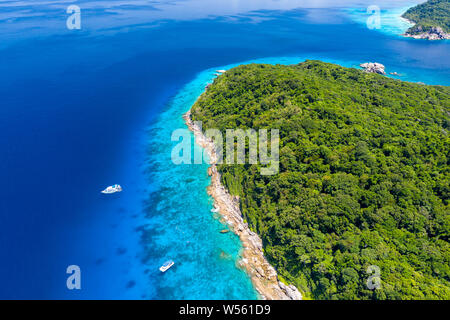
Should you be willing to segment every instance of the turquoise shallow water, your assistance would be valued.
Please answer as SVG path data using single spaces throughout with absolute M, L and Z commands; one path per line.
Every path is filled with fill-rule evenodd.
M 219 232 L 225 228 L 218 215 L 212 212 L 212 199 L 206 194 L 206 189 L 210 182 L 207 172 L 208 165 L 174 165 L 171 160 L 171 151 L 175 142 L 171 142 L 172 132 L 177 129 L 187 129 L 181 115 L 186 112 L 202 92 L 207 83 L 211 80 L 212 71 L 207 71 L 200 74 L 174 97 L 149 131 L 149 163 L 148 172 L 150 179 L 154 184 L 154 190 L 148 200 L 149 214 L 149 223 L 141 229 L 144 242 L 150 245 L 147 249 L 149 256 L 146 262 L 150 270 L 154 270 L 166 260 L 171 259 L 175 261 L 174 267 L 164 274 L 158 274 L 153 280 L 159 289 L 158 299 L 256 299 L 257 295 L 244 271 L 240 270 L 236 265 L 241 247 L 238 237 L 232 233 L 223 234 Z M 192 148 L 201 149 L 194 142 L 193 136 L 191 135 Z

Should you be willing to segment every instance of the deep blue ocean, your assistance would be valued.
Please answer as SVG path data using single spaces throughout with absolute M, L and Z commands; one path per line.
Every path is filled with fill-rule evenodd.
M 172 131 L 184 127 L 182 116 L 213 78 L 216 69 L 226 69 L 243 62 L 297 63 L 307 59 L 320 59 L 351 67 L 370 61 L 384 63 L 388 72 L 398 72 L 403 80 L 450 86 L 450 42 L 432 42 L 399 37 L 406 24 L 397 18 L 402 11 L 420 1 L 378 1 L 382 16 L 380 29 L 370 29 L 366 26 L 368 1 L 176 0 L 170 1 L 36 1 L 1 0 L 0 8 L 0 299 L 256 299 L 257 295 L 247 275 L 237 267 L 241 245 L 238 238 L 231 233 L 219 233 L 226 227 L 212 211 L 212 201 L 205 192 L 209 181 L 206 164 L 177 166 L 170 161 Z M 81 30 L 66 29 L 67 7 L 70 3 L 81 7 Z M 66 269 L 70 264 L 81 267 L 81 290 L 68 290 Z M 115 183 L 122 184 L 124 192 L 105 197 L 99 191 Z M 167 259 L 175 260 L 175 266 L 163 274 L 157 269 Z

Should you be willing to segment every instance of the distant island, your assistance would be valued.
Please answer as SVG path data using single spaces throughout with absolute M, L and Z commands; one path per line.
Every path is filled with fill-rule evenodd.
M 405 32 L 405 36 L 418 39 L 441 40 L 450 39 L 450 0 L 428 0 L 427 2 L 418 5 L 407 10 L 402 16 L 404 18 L 415 24 Z
M 280 171 L 275 176 L 260 175 L 259 165 L 217 165 L 222 183 L 235 198 L 247 225 L 262 238 L 264 256 L 275 267 L 282 282 L 299 288 L 304 297 L 318 299 L 450 299 L 450 175 L 448 158 L 450 147 L 450 87 L 425 85 L 396 80 L 377 74 L 317 61 L 308 61 L 289 66 L 260 64 L 243 65 L 232 69 L 215 79 L 191 109 L 191 120 L 202 122 L 203 129 L 280 129 Z

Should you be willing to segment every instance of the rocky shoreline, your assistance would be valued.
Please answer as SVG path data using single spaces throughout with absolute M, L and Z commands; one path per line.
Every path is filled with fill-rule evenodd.
M 428 30 L 423 30 L 422 26 L 418 26 L 416 27 L 412 27 L 402 36 L 409 37 L 416 39 L 437 40 L 449 40 L 450 38 L 450 34 L 446 33 L 442 28 L 438 27 L 432 27 L 432 28 Z
M 208 188 L 208 194 L 213 197 L 215 210 L 219 212 L 224 220 L 239 237 L 243 245 L 242 258 L 239 262 L 239 265 L 244 268 L 251 278 L 253 284 L 262 299 L 275 300 L 302 300 L 302 295 L 294 285 L 286 285 L 279 281 L 276 270 L 268 263 L 263 254 L 262 245 L 262 241 L 256 233 L 252 232 L 244 221 L 239 206 L 239 198 L 229 194 L 221 182 L 221 178 L 216 166 L 217 158 L 213 141 L 206 138 L 200 128 L 194 124 L 191 118 L 191 113 L 189 110 L 183 117 L 187 126 L 194 134 L 196 143 L 206 150 L 210 159 L 210 166 L 207 173 L 211 176 L 211 184 Z
M 369 73 L 375 73 L 384 75 L 386 74 L 385 70 L 385 66 L 382 64 L 369 62 L 367 63 L 360 64 L 360 67 L 364 68 L 365 71 Z

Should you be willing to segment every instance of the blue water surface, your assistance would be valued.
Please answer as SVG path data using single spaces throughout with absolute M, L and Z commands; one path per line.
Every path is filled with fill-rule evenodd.
M 219 233 L 226 227 L 212 211 L 212 201 L 205 191 L 209 181 L 206 164 L 176 166 L 170 160 L 171 149 L 177 143 L 170 140 L 173 130 L 185 127 L 181 115 L 187 111 L 213 77 L 216 69 L 226 69 L 241 63 L 257 62 L 290 64 L 313 58 L 356 68 L 362 62 L 375 61 L 385 64 L 388 72 L 398 72 L 402 80 L 444 85 L 450 84 L 450 54 L 448 42 L 422 41 L 396 36 L 388 24 L 382 25 L 383 30 L 369 30 L 357 14 L 365 15 L 370 1 L 323 1 L 321 6 L 308 5 L 303 1 L 208 1 L 204 0 L 160 1 L 56 1 L 50 2 L 9 0 L 0 3 L 0 298 L 50 299 L 254 299 L 258 297 L 248 276 L 237 267 L 241 245 L 238 238 L 231 233 Z M 67 30 L 68 4 L 78 4 L 82 11 L 82 30 Z M 73 264 L 81 267 L 82 290 L 68 290 L 66 268 Z M 122 193 L 110 196 L 100 194 L 101 189 L 117 182 L 125 188 Z M 175 266 L 162 275 L 157 268 L 169 258 L 175 261 Z M 397 1 L 385 10 L 399 10 L 415 1 Z

